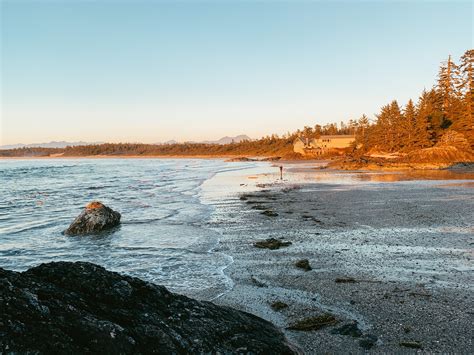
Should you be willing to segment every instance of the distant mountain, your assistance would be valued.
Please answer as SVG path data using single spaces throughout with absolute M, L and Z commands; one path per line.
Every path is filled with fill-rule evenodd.
M 176 144 L 180 143 L 175 140 L 169 140 L 160 144 L 170 145 L 175 144 Z
M 42 143 L 22 144 L 22 143 L 10 145 L 4 145 L 0 146 L 0 150 L 14 149 L 19 148 L 64 148 L 68 146 L 84 146 L 89 145 L 102 144 L 106 142 L 87 142 L 79 141 L 75 142 L 59 141 L 52 141 L 48 143 Z M 221 145 L 240 142 L 244 140 L 251 140 L 251 138 L 246 135 L 239 135 L 234 137 L 226 136 L 221 138 L 217 140 L 211 140 L 199 142 L 191 141 L 185 143 L 196 143 L 217 144 Z M 158 144 L 178 144 L 179 142 L 175 140 L 169 140 L 162 143 L 155 143 Z
M 22 143 L 10 145 L 4 145 L 0 146 L 0 149 L 7 150 L 5 149 L 27 148 L 37 147 L 44 148 L 64 148 L 68 146 L 80 146 L 89 145 L 102 144 L 105 142 L 86 142 L 80 141 L 76 142 L 56 141 L 52 141 L 48 143 L 42 143 L 22 144 Z
M 179 142 L 175 140 L 171 140 L 160 143 L 155 143 L 158 144 L 174 144 L 187 143 L 191 144 L 196 143 L 215 144 L 226 145 L 224 144 L 229 144 L 233 142 L 238 143 L 245 140 L 251 140 L 251 138 L 246 135 L 237 135 L 239 136 L 232 137 L 226 136 L 221 138 L 217 140 L 195 141 L 189 141 Z
M 223 137 L 218 140 L 212 141 L 205 141 L 201 143 L 216 144 L 221 144 L 221 145 L 233 143 L 238 143 L 245 140 L 251 140 L 251 138 L 246 135 L 237 135 L 239 136 L 231 137 L 227 136 Z

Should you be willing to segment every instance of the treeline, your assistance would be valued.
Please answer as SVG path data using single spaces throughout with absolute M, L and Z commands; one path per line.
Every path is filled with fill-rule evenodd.
M 298 130 L 292 133 L 289 132 L 281 136 L 275 134 L 263 137 L 256 140 L 244 140 L 240 142 L 222 145 L 216 144 L 192 143 L 162 144 L 158 145 L 134 143 L 108 143 L 95 145 L 73 146 L 69 146 L 65 148 L 20 148 L 8 150 L 0 150 L 0 156 L 12 157 L 25 156 L 33 157 L 36 156 L 47 156 L 51 154 L 61 154 L 64 156 L 95 156 L 99 155 L 114 156 L 228 156 L 242 155 L 267 156 L 278 156 L 290 158 L 298 158 L 297 154 L 293 153 L 293 143 L 298 136 L 313 136 L 331 134 L 345 134 L 354 133 L 355 128 L 341 122 L 340 125 L 333 123 L 322 126 L 316 125 L 314 129 L 310 127 L 306 127 L 302 130 Z
M 107 155 L 136 155 L 151 156 L 155 155 L 164 156 L 192 156 L 241 155 L 285 155 L 292 151 L 292 144 L 294 139 L 290 137 L 283 138 L 276 135 L 272 135 L 255 140 L 245 140 L 237 143 L 233 143 L 222 145 L 217 144 L 195 143 L 163 144 L 158 145 L 125 143 L 109 144 L 68 147 L 64 149 L 64 156 L 70 156 Z
M 19 148 L 4 150 L 0 150 L 0 156 L 3 157 L 40 157 L 47 156 L 55 154 L 60 154 L 64 152 L 64 148 L 55 148 L 33 147 L 22 147 L 24 148 Z
M 474 51 L 472 49 L 465 52 L 457 63 L 452 60 L 450 55 L 447 61 L 442 63 L 440 67 L 436 85 L 430 90 L 424 90 L 416 102 L 410 99 L 403 107 L 395 100 L 381 108 L 380 112 L 376 116 L 375 122 L 371 123 L 365 114 L 355 123 L 356 141 L 362 152 L 375 151 L 398 152 L 409 152 L 414 150 L 432 147 L 438 143 L 443 135 L 449 131 L 453 131 L 462 134 L 470 147 L 474 149 L 474 81 L 473 77 Z
M 100 155 L 113 156 L 216 156 L 247 155 L 288 156 L 292 154 L 292 144 L 294 139 L 288 137 L 284 138 L 273 135 L 256 140 L 248 140 L 237 143 L 233 143 L 222 145 L 216 144 L 194 143 L 165 144 L 159 145 L 132 143 L 110 143 L 95 145 L 75 146 L 71 146 L 64 148 L 20 148 L 8 150 L 0 150 L 0 156 L 9 157 L 35 157 L 48 156 L 52 154 L 60 154 L 63 156 L 96 156 Z
M 288 133 L 282 137 L 291 137 L 293 140 L 297 137 L 319 138 L 322 135 L 355 135 L 358 128 L 358 121 L 350 119 L 347 123 L 341 121 L 339 125 L 336 123 L 330 123 L 323 126 L 316 124 L 314 127 L 306 126 L 301 130 L 297 130 L 296 132 L 292 133 Z

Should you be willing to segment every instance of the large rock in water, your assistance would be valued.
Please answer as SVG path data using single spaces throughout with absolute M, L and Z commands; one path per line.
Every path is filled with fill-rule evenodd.
M 65 233 L 71 235 L 80 235 L 96 233 L 112 228 L 118 225 L 121 217 L 120 213 L 115 211 L 99 202 L 90 202 L 85 208 L 78 217 L 74 220 Z
M 233 309 L 195 300 L 169 292 L 165 287 L 108 271 L 98 265 L 82 262 L 57 262 L 40 265 L 21 273 L 0 269 L 0 353 L 98 353 L 102 354 L 157 353 L 164 354 L 239 353 L 294 354 L 295 352 L 287 342 L 283 334 L 270 323 L 253 315 Z

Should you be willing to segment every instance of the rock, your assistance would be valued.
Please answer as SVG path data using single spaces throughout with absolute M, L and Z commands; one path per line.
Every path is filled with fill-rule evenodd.
M 121 354 L 142 354 L 156 352 L 161 354 L 242 353 L 252 353 L 293 354 L 297 352 L 287 342 L 283 334 L 272 324 L 256 316 L 227 307 L 218 306 L 210 302 L 199 301 L 169 292 L 165 287 L 108 271 L 98 265 L 82 262 L 55 262 L 38 266 L 21 273 L 0 269 L 0 350 L 9 353 L 47 354 L 52 352 L 60 354 L 86 353 Z
M 370 334 L 369 334 L 365 336 L 360 340 L 359 341 L 359 346 L 367 350 L 372 348 L 372 347 L 376 345 L 378 339 L 377 336 Z
M 457 163 L 453 164 L 446 169 L 452 170 L 463 171 L 463 170 L 471 172 L 474 171 L 474 162 L 460 162 L 462 163 Z
M 117 226 L 120 222 L 121 215 L 117 212 L 99 202 L 94 201 L 88 204 L 78 217 L 75 219 L 65 232 L 65 234 L 72 235 L 81 235 L 97 233 Z
M 416 341 L 403 341 L 399 343 L 399 345 L 404 347 L 416 349 L 421 349 L 423 348 L 422 344 Z
M 294 330 L 310 331 L 314 330 L 318 330 L 324 327 L 336 324 L 340 322 L 331 314 L 326 313 L 319 316 L 305 318 L 290 325 L 287 329 Z
M 357 282 L 354 278 L 350 277 L 340 277 L 335 279 L 335 283 L 355 283 Z
M 301 259 L 295 263 L 295 266 L 302 269 L 306 271 L 308 271 L 312 270 L 311 265 L 310 267 L 309 260 L 307 259 Z
M 273 250 L 288 246 L 292 244 L 291 242 L 286 242 L 273 238 L 269 238 L 267 239 L 262 241 L 258 241 L 254 243 L 254 246 L 258 248 L 265 248 Z
M 264 206 L 256 204 L 257 205 L 254 205 L 250 208 L 257 210 L 265 211 L 267 208 Z
M 257 159 L 250 158 L 243 156 L 245 157 L 237 157 L 231 158 L 226 160 L 226 162 L 244 162 L 257 161 Z
M 261 213 L 261 214 L 269 217 L 277 217 L 278 215 L 279 214 L 271 210 L 266 210 L 262 212 Z
M 288 304 L 285 303 L 280 301 L 276 301 L 271 304 L 271 308 L 275 311 L 279 311 L 283 309 L 288 308 Z
M 276 161 L 281 160 L 281 157 L 277 156 L 271 156 L 273 157 L 268 157 L 260 159 L 260 161 Z
M 354 337 L 361 337 L 363 333 L 362 332 L 359 328 L 358 325 L 357 321 L 353 321 L 353 322 L 342 325 L 342 326 L 332 330 L 331 333 L 334 334 L 346 335 Z

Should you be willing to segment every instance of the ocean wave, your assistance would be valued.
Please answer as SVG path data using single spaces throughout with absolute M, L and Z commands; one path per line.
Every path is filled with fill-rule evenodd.
M 58 260 L 98 262 L 108 268 L 164 284 L 173 290 L 189 294 L 205 294 L 209 288 L 219 293 L 228 288 L 230 281 L 223 271 L 230 263 L 229 257 L 214 251 L 219 235 L 205 227 L 213 208 L 202 202 L 200 196 L 201 186 L 218 172 L 241 168 L 234 164 L 213 160 L 151 159 L 133 160 L 105 159 L 97 160 L 79 159 L 67 163 L 50 160 L 11 161 L 0 168 L 5 181 L 0 187 L 0 267 L 22 270 L 43 262 Z M 99 200 L 122 214 L 122 227 L 107 233 L 95 236 L 66 237 L 62 233 L 90 200 Z

